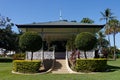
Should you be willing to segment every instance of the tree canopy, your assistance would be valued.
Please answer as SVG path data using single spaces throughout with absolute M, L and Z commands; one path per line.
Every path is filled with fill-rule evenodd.
M 88 18 L 84 18 L 79 22 L 84 23 L 93 24 L 94 22 L 92 19 Z
M 97 42 L 97 38 L 95 37 L 96 36 L 89 32 L 83 32 L 79 34 L 78 34 L 76 38 L 75 39 L 75 44 L 76 48 L 80 49 L 78 50 L 83 50 L 85 53 L 85 58 L 87 58 L 86 53 L 86 51 L 90 50 L 94 48 Z
M 103 32 L 98 32 L 97 35 L 98 40 L 97 44 L 99 48 L 104 47 L 108 47 L 109 43 L 105 38 L 106 37 L 104 33 L 103 35 Z
M 19 40 L 19 46 L 25 51 L 31 51 L 32 52 L 31 59 L 32 61 L 33 57 L 33 52 L 40 50 L 42 46 L 42 39 L 40 35 L 38 33 L 34 32 L 27 32 L 22 35 L 21 36 Z
M 14 24 L 10 21 L 12 20 L 7 17 L 0 16 L 0 48 L 4 48 L 4 49 L 8 50 L 12 51 L 11 50 L 15 51 L 18 50 L 18 34 L 16 34 L 16 33 L 12 31 L 12 27 Z

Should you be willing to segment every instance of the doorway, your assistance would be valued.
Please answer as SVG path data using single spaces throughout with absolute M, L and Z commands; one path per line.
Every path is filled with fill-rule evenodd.
M 58 59 L 65 59 L 66 53 L 65 54 L 66 50 L 66 42 L 68 41 L 52 41 L 51 46 L 53 46 L 54 44 L 55 48 L 55 58 Z

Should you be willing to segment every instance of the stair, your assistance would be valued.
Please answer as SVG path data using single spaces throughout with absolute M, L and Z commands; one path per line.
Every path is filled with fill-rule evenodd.
M 64 59 L 57 59 L 55 62 L 54 67 L 52 71 L 53 74 L 65 74 L 69 73 L 69 72 L 66 65 L 66 60 Z

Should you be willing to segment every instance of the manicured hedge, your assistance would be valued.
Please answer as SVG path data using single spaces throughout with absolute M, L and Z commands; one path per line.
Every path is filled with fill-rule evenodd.
M 78 59 L 77 61 L 76 59 L 76 64 L 75 69 L 79 72 L 102 72 L 106 70 L 107 64 L 107 60 L 105 59 Z
M 14 60 L 24 60 L 25 58 L 25 53 L 17 53 L 19 54 L 14 54 L 13 57 Z
M 12 62 L 14 60 L 11 58 L 0 57 L 0 62 Z
M 41 61 L 37 60 L 31 60 L 33 61 L 27 60 L 17 60 L 13 61 L 13 70 L 14 72 L 27 73 L 35 73 L 39 72 L 39 68 L 40 68 Z

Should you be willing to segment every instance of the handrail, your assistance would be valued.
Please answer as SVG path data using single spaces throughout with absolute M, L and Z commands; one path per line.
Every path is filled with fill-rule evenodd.
M 68 51 L 66 49 L 66 66 L 70 74 L 71 73 L 78 73 L 74 71 L 70 68 L 68 61 Z

